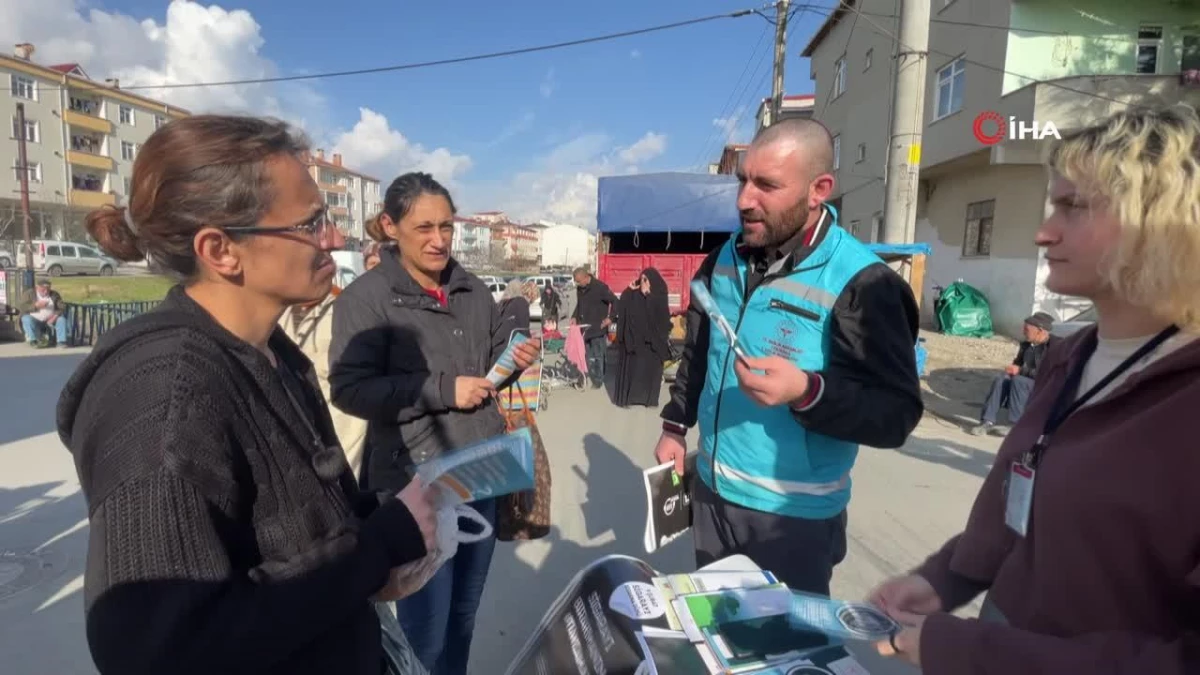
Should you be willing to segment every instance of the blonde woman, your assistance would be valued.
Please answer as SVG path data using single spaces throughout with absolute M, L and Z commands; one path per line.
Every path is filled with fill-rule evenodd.
M 963 530 L 912 574 L 885 582 L 871 598 L 907 626 L 880 650 L 919 665 L 928 674 L 1041 673 L 1151 673 L 1165 675 L 1200 672 L 1200 460 L 1193 421 L 1200 407 L 1200 232 L 1200 119 L 1189 107 L 1160 110 L 1130 110 L 1065 138 L 1050 155 L 1052 212 L 1035 235 L 1051 267 L 1046 286 L 1054 292 L 1089 298 L 1097 309 L 1098 323 L 1050 349 L 1025 412 L 1003 444 Z M 978 621 L 948 614 L 987 591 Z

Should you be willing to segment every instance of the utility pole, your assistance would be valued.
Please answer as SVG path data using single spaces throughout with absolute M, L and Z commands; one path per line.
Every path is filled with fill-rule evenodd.
M 784 92 L 784 81 L 786 54 L 786 41 L 788 14 L 790 0 L 779 0 L 776 4 L 776 29 L 771 110 L 770 122 L 773 124 L 778 121 L 781 109 Z
M 24 288 L 28 289 L 33 287 L 34 283 L 33 248 L 32 243 L 29 186 L 29 170 L 27 158 L 25 114 L 24 103 L 16 103 L 16 116 L 18 135 L 18 153 L 17 166 L 18 170 L 25 250 Z
M 901 0 L 899 34 L 897 47 L 896 78 L 886 179 L 885 216 L 881 238 L 884 243 L 913 243 L 915 236 L 915 221 L 917 208 L 929 35 L 930 13 L 930 0 Z

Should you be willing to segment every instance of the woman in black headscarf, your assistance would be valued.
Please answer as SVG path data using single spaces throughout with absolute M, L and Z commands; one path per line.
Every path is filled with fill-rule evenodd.
M 667 286 L 660 273 L 655 268 L 646 268 L 641 274 L 621 295 L 618 306 L 618 330 L 617 346 L 619 354 L 618 373 L 612 396 L 614 404 L 623 407 L 634 405 L 658 407 L 665 360 L 669 358 L 669 335 L 671 329 Z

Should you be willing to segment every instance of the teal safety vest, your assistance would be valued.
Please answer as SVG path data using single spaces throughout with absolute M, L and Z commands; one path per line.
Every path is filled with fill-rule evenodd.
M 849 503 L 851 483 L 849 473 L 857 457 L 858 445 L 809 431 L 799 424 L 787 406 L 763 407 L 749 399 L 739 388 L 730 343 L 711 321 L 707 376 L 698 410 L 701 445 L 697 465 L 700 478 L 722 498 L 747 508 L 794 517 L 821 519 L 838 515 Z M 772 267 L 763 282 L 745 299 L 747 263 L 736 251 L 733 238 L 720 251 L 710 283 L 710 292 L 725 317 L 735 326 L 740 345 L 751 358 L 778 354 L 807 371 L 822 371 L 827 366 L 830 316 L 835 302 L 848 282 L 865 267 L 883 261 L 837 225 L 837 212 L 828 206 L 830 224 L 821 244 L 789 272 Z

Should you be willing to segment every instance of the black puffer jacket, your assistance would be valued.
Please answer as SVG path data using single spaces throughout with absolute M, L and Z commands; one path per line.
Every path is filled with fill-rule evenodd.
M 573 317 L 579 324 L 585 324 L 589 327 L 583 330 L 584 337 L 589 340 L 603 336 L 607 333 L 607 329 L 601 325 L 605 319 L 616 319 L 616 307 L 618 303 L 618 299 L 607 285 L 598 279 L 594 278 L 585 286 L 580 286 L 576 289 L 577 301 Z
M 492 400 L 471 411 L 455 410 L 455 384 L 458 376 L 484 377 L 503 351 L 509 337 L 502 327 L 499 312 L 485 284 L 452 259 L 444 274 L 447 307 L 423 290 L 401 265 L 394 251 L 384 250 L 379 265 L 350 284 L 335 301 L 330 352 L 331 402 L 341 410 L 369 421 L 362 478 L 364 484 L 377 489 L 400 490 L 409 480 L 409 467 L 452 449 L 503 433 L 506 425 Z

